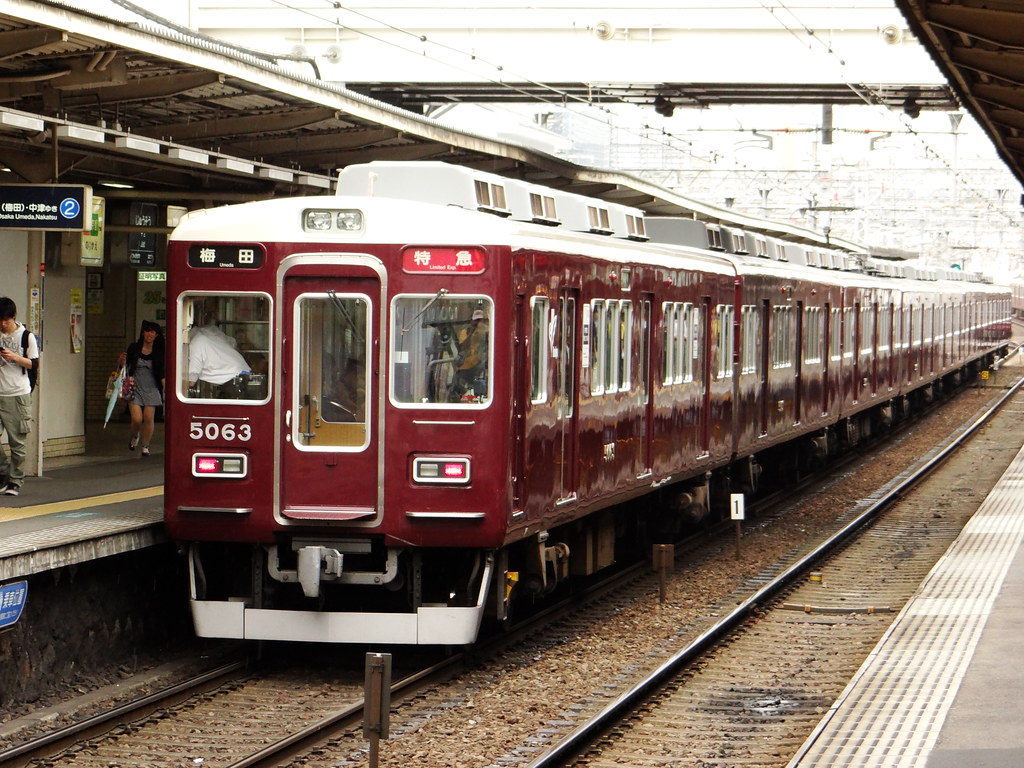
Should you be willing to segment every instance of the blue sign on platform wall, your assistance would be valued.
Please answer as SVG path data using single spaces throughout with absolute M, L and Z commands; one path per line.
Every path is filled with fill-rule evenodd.
M 0 630 L 10 626 L 17 622 L 27 601 L 28 589 L 27 581 L 21 581 L 0 586 Z
M 0 186 L 0 229 L 55 230 L 87 230 L 91 228 L 92 188 L 84 185 L 53 185 L 7 184 Z

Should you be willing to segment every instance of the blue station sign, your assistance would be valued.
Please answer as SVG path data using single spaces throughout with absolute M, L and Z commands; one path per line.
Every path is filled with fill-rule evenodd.
M 57 185 L 7 184 L 0 186 L 0 229 L 43 230 L 89 230 L 91 226 L 92 204 L 92 188 L 85 185 Z
M 0 630 L 13 625 L 19 620 L 27 600 L 28 592 L 27 580 L 0 585 Z

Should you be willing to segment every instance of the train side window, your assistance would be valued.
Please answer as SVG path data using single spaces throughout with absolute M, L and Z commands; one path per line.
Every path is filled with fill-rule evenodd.
M 548 398 L 548 358 L 549 300 L 542 296 L 534 296 L 531 300 L 531 326 L 530 345 L 531 367 L 531 403 L 537 404 L 547 402 Z
M 716 318 L 718 334 L 718 356 L 717 379 L 726 379 L 732 377 L 732 365 L 734 354 L 734 330 L 733 325 L 734 309 L 732 305 L 719 304 L 716 308 Z
M 271 296 L 260 293 L 195 293 L 182 294 L 178 304 L 178 326 L 181 330 L 175 349 L 178 390 L 183 398 L 191 400 L 229 400 L 252 404 L 266 402 L 269 396 L 271 354 L 270 339 Z
M 695 377 L 695 368 L 694 361 L 700 358 L 702 348 L 701 331 L 702 325 L 700 317 L 701 309 L 690 303 L 684 303 L 679 316 L 680 324 L 680 337 L 682 341 L 681 354 L 679 358 L 681 365 L 677 380 L 683 383 L 692 382 Z
M 593 397 L 604 393 L 605 375 L 605 351 L 607 339 L 604 333 L 605 315 L 605 300 L 598 299 L 591 302 L 590 341 L 592 347 L 590 356 L 591 366 L 590 392 Z
M 667 386 L 674 382 L 675 363 L 678 340 L 676 329 L 676 317 L 678 310 L 678 305 L 672 302 L 663 302 L 662 310 L 662 383 Z
M 805 327 L 804 364 L 818 364 L 822 362 L 823 331 L 821 321 L 821 307 L 806 307 L 805 312 Z
M 842 354 L 842 345 L 841 324 L 842 310 L 839 308 L 831 308 L 830 313 L 829 357 L 830 361 L 837 362 L 841 360 Z
M 630 299 L 620 301 L 618 336 L 618 387 L 619 391 L 630 391 L 632 387 L 632 359 L 633 351 L 632 347 L 633 337 L 632 329 L 633 325 L 633 303 Z
M 619 354 L 620 338 L 619 333 L 621 306 L 618 300 L 607 300 L 605 306 L 605 323 L 602 329 L 604 340 L 603 347 L 604 353 L 604 371 L 605 375 L 604 390 L 605 394 L 614 392 L 618 390 L 620 373 L 619 369 L 621 360 Z
M 771 334 L 772 342 L 772 369 L 779 369 L 791 367 L 793 363 L 792 356 L 792 309 L 788 307 L 773 307 L 772 328 Z
M 480 407 L 488 404 L 492 396 L 493 356 L 490 335 L 493 305 L 489 297 L 478 295 L 455 296 L 443 290 L 434 295 L 399 295 L 392 301 L 390 398 L 397 405 L 424 407 Z
M 758 374 L 758 362 L 760 357 L 758 353 L 758 347 L 761 335 L 760 328 L 760 316 L 756 305 L 744 305 L 741 309 L 741 374 Z
M 848 307 L 843 309 L 843 346 L 842 357 L 848 359 L 854 357 L 856 333 L 855 311 L 853 307 Z
M 874 308 L 870 306 L 861 307 L 861 318 L 860 322 L 861 332 L 860 338 L 861 342 L 859 351 L 861 355 L 869 355 L 873 353 L 875 341 L 875 319 Z
M 890 351 L 892 334 L 892 305 L 887 305 L 879 309 L 877 324 L 877 348 L 878 352 L 886 352 Z

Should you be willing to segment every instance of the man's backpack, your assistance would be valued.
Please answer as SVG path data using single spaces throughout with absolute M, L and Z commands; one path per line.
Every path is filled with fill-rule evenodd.
M 31 368 L 24 369 L 29 377 L 30 391 L 34 391 L 38 377 L 39 361 L 38 357 L 31 360 L 32 364 Z M 21 345 L 24 357 L 28 357 L 29 336 L 30 331 L 26 328 L 23 332 Z

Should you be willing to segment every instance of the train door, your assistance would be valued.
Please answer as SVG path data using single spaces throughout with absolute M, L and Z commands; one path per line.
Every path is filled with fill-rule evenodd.
M 554 331 L 554 344 L 557 352 L 556 411 L 560 450 L 559 501 L 567 501 L 576 498 L 578 479 L 578 463 L 576 459 L 577 433 L 578 382 L 576 348 L 578 292 L 571 289 L 561 291 L 558 297 L 556 324 Z
M 771 368 L 772 310 L 770 300 L 763 300 L 761 307 L 762 316 L 761 323 L 759 402 L 760 406 L 760 435 L 767 435 L 769 430 L 769 380 Z
M 853 369 L 852 384 L 853 388 L 852 397 L 852 402 L 856 403 L 861 399 L 862 379 L 861 353 L 863 331 L 861 306 L 859 302 L 854 304 L 854 322 L 852 338 L 853 344 L 852 357 L 853 355 Z
M 641 427 L 642 431 L 642 466 L 637 476 L 646 476 L 653 471 L 653 435 L 654 401 L 652 390 L 653 372 L 652 368 L 653 322 L 652 312 L 653 294 L 643 292 L 641 296 L 640 337 L 640 374 L 641 395 L 644 411 Z
M 514 362 L 512 387 L 513 397 L 513 422 L 514 420 L 512 454 L 512 503 L 513 517 L 523 514 L 525 503 L 524 492 L 525 442 L 525 405 L 529 398 L 529 377 L 526 372 L 527 366 L 525 336 L 526 319 L 524 315 L 527 311 L 525 297 L 520 293 L 516 299 L 513 315 L 514 329 Z
M 881 346 L 879 324 L 879 319 L 881 318 L 880 305 L 877 301 L 868 308 L 866 341 L 871 346 L 864 352 L 870 356 L 871 378 L 871 395 L 878 394 L 879 388 L 879 356 L 882 351 L 879 347 Z
M 696 324 L 697 334 L 696 346 L 701 351 L 697 361 L 698 370 L 695 371 L 695 380 L 699 382 L 700 390 L 699 411 L 698 416 L 700 427 L 700 454 L 706 457 L 710 452 L 711 430 L 711 370 L 712 334 L 711 323 L 712 319 L 711 306 L 711 297 L 702 297 Z
M 372 520 L 380 514 L 383 479 L 379 460 L 378 407 L 379 338 L 383 336 L 379 321 L 382 295 L 380 278 L 371 267 L 354 263 L 350 265 L 300 262 L 285 274 L 280 304 L 281 319 L 282 405 L 278 468 L 280 512 L 285 518 L 321 520 Z
M 822 395 L 820 415 L 824 416 L 829 413 L 832 384 L 831 379 L 831 353 L 832 335 L 834 331 L 832 326 L 833 322 L 831 304 L 826 302 L 821 313 L 823 322 L 821 346 L 821 391 Z
M 793 421 L 798 424 L 802 422 L 803 382 L 804 340 L 805 316 L 804 305 L 803 301 L 798 301 L 796 309 L 796 326 L 795 339 L 796 345 L 794 361 L 794 380 L 795 384 Z

